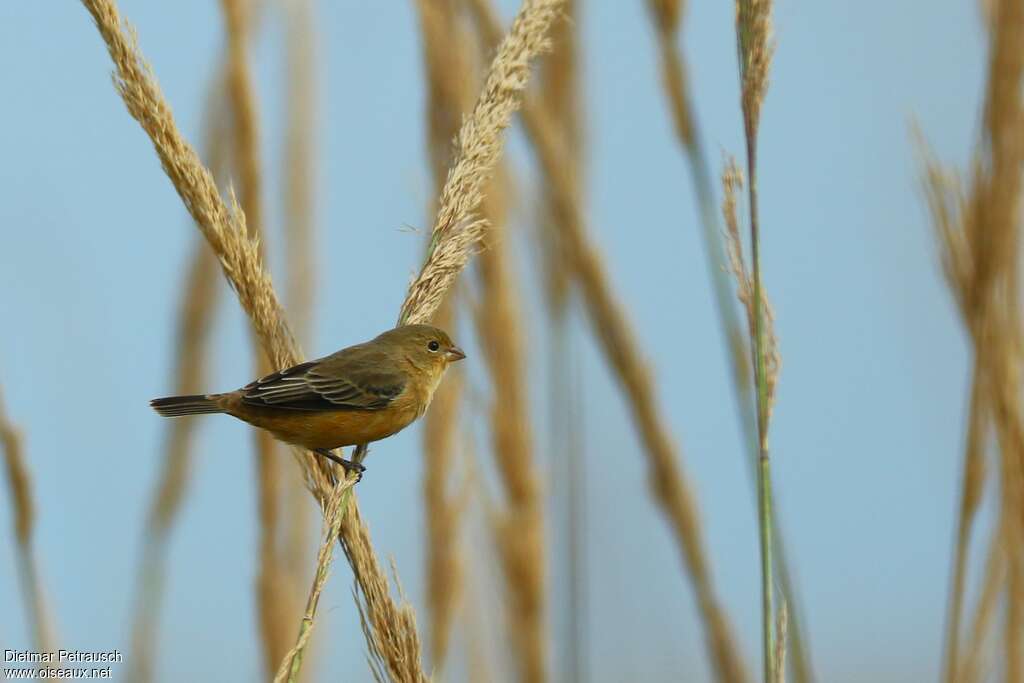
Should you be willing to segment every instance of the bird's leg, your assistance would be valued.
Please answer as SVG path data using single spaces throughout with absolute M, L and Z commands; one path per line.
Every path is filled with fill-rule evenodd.
M 366 468 L 357 460 L 354 462 L 340 457 L 336 455 L 329 449 L 313 449 L 315 453 L 332 461 L 342 466 L 347 474 L 352 471 L 357 472 L 357 482 L 362 479 L 362 475 Z M 358 447 L 355 455 L 358 459 Z
M 358 465 L 362 468 L 362 462 L 368 454 L 368 444 L 361 444 L 357 445 L 353 454 L 353 463 Z

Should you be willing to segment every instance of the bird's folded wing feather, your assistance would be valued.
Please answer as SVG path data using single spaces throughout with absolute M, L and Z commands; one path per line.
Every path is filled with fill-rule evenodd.
M 405 389 L 406 375 L 400 371 L 393 369 L 393 360 L 370 349 L 352 347 L 325 358 L 297 365 L 259 379 L 243 388 L 242 401 L 248 404 L 282 409 L 318 411 L 323 410 L 383 410 Z

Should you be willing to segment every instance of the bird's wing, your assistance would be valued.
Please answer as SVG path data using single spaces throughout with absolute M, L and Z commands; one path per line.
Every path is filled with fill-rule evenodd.
M 393 369 L 393 361 L 385 355 L 372 349 L 351 347 L 338 353 L 319 360 L 303 363 L 256 380 L 242 389 L 242 400 L 246 404 L 283 409 L 317 411 L 326 410 L 381 410 L 389 406 L 406 386 L 406 375 L 400 371 Z

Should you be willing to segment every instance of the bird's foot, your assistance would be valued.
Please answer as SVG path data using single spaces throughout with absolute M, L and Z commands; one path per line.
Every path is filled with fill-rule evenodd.
M 359 483 L 361 480 L 366 469 L 363 465 L 343 459 L 342 458 L 341 463 L 346 473 L 346 478 L 353 470 L 356 474 L 355 483 Z
M 346 476 L 353 471 L 357 473 L 356 484 L 360 481 L 366 469 L 359 461 L 354 462 L 335 455 L 330 449 L 316 449 L 314 452 L 342 466 L 346 472 Z

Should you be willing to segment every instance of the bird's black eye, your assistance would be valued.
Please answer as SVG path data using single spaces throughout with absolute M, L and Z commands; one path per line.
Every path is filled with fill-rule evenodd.
M 433 340 L 428 343 L 428 348 L 431 352 L 435 352 L 439 350 L 440 346 L 439 341 Z

